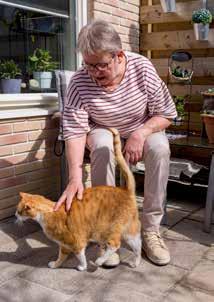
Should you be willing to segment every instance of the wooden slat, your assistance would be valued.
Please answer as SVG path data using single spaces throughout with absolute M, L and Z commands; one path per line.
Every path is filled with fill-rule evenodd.
M 196 1 L 181 2 L 177 2 L 176 5 L 176 12 L 174 13 L 164 13 L 162 8 L 161 5 L 146 6 L 142 6 L 141 8 L 141 12 L 140 19 L 141 24 L 150 24 L 161 23 L 180 22 L 191 21 L 192 17 L 192 11 L 201 8 L 201 2 L 200 0 L 196 0 Z M 209 2 L 209 9 L 214 9 L 214 3 Z
M 193 61 L 193 69 L 194 71 L 193 76 L 193 80 L 196 80 L 195 78 L 199 78 L 203 77 L 206 79 L 204 80 L 202 78 L 201 81 L 209 81 L 210 82 L 206 84 L 213 84 L 214 86 L 214 58 L 212 57 L 202 58 L 194 58 Z M 151 59 L 151 60 L 157 71 L 159 75 L 159 76 L 163 77 L 167 76 L 168 70 L 168 59 Z M 200 79 L 197 79 L 198 82 Z
M 193 30 L 179 31 L 159 32 L 144 34 L 141 38 L 141 49 L 142 51 L 147 50 L 152 50 L 181 49 L 210 48 L 214 48 L 214 29 L 210 29 L 209 34 L 209 40 L 207 41 L 199 41 L 195 40 L 194 34 Z
M 190 90 L 188 86 L 186 84 L 185 86 L 181 85 L 173 84 L 168 87 L 172 95 L 188 95 L 190 92 Z M 201 95 L 201 91 L 208 90 L 206 89 L 210 88 L 212 87 L 209 85 L 193 85 L 192 88 L 192 95 Z
M 207 57 L 214 57 L 214 49 L 210 48 L 212 49 L 193 49 L 189 50 L 183 49 L 185 51 L 190 51 L 193 57 L 200 57 L 202 61 L 203 60 Z M 172 50 L 153 50 L 152 53 L 152 58 L 169 58 L 172 52 Z M 143 55 L 143 52 L 142 53 Z M 145 56 L 145 53 L 144 54 Z

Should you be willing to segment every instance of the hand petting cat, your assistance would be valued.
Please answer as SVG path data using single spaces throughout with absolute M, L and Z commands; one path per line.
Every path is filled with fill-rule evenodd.
M 81 180 L 79 181 L 75 181 L 69 182 L 66 188 L 60 198 L 55 205 L 53 210 L 56 211 L 60 208 L 63 203 L 65 203 L 65 208 L 67 212 L 70 210 L 73 199 L 75 195 L 77 195 L 77 199 L 82 200 L 83 192 L 84 188 Z

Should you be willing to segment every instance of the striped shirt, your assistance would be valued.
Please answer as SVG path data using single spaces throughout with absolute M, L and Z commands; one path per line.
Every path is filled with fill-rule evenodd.
M 67 91 L 67 98 L 63 115 L 63 135 L 65 140 L 79 137 L 87 133 L 91 130 L 98 127 L 101 128 L 113 127 L 119 130 L 121 137 L 126 138 L 135 130 L 139 128 L 150 118 L 154 116 L 159 116 L 171 119 L 175 118 L 177 114 L 174 103 L 166 86 L 157 73 L 151 62 L 146 57 L 130 52 L 125 52 L 127 61 L 125 74 L 119 86 L 112 92 L 107 92 L 92 79 L 86 70 L 82 68 L 75 73 L 70 82 Z

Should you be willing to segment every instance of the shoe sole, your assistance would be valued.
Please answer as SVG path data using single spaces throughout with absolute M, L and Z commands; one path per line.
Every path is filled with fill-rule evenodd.
M 169 264 L 170 260 L 170 258 L 166 260 L 159 260 L 155 259 L 155 261 L 151 256 L 147 256 L 149 255 L 147 254 L 145 249 L 144 248 L 143 246 L 142 249 L 146 257 L 153 263 L 159 266 L 163 266 Z

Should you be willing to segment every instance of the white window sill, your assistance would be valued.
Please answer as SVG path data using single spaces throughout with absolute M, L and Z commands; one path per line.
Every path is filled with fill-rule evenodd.
M 27 93 L 25 94 L 0 94 L 0 119 L 15 118 L 21 117 L 45 115 L 49 115 L 57 111 L 58 111 L 58 97 L 57 93 Z

